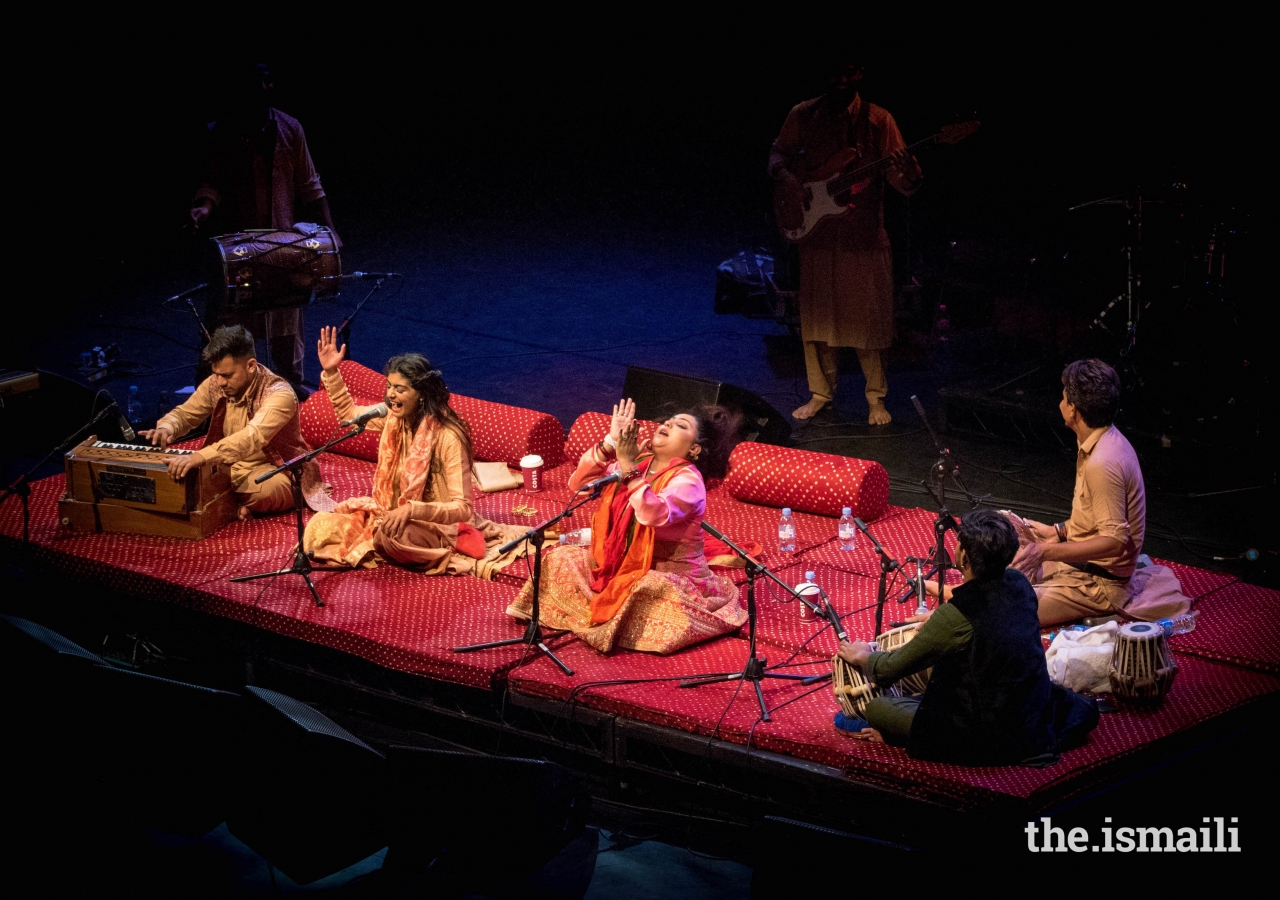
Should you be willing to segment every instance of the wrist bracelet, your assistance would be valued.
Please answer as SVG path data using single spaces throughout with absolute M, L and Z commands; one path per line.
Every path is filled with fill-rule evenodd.
M 1059 543 L 1065 543 L 1067 539 L 1065 523 L 1055 523 L 1053 527 L 1054 527 Z
M 623 472 L 620 468 L 619 470 L 622 475 L 622 481 L 625 482 L 630 481 L 640 474 L 640 468 L 636 467 L 627 472 Z

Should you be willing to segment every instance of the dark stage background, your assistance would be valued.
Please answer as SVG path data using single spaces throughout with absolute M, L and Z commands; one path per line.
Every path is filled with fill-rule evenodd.
M 396 351 L 421 350 L 443 367 L 451 388 L 462 393 L 549 410 L 568 426 L 585 409 L 609 409 L 629 363 L 729 381 L 760 393 L 785 413 L 805 398 L 798 342 L 778 323 L 713 313 L 715 265 L 749 246 L 780 249 L 771 220 L 765 156 L 790 105 L 823 90 L 818 58 L 795 50 L 772 54 L 726 46 L 682 50 L 482 53 L 464 61 L 423 51 L 302 52 L 296 44 L 261 42 L 240 52 L 53 51 L 39 70 L 24 73 L 14 181 L 25 292 L 9 296 L 10 313 L 27 327 L 3 346 L 5 367 L 37 367 L 72 376 L 79 351 L 114 341 L 134 370 L 105 384 L 118 399 L 135 383 L 152 418 L 165 392 L 191 383 L 197 332 L 191 317 L 160 308 L 160 299 L 199 282 L 208 239 L 185 228 L 204 124 L 218 114 L 220 73 L 230 63 L 260 57 L 274 66 L 277 106 L 302 121 L 342 238 L 344 270 L 402 271 L 408 277 L 368 307 L 354 329 L 352 357 L 377 368 Z M 1039 366 L 1026 385 L 1051 405 L 1061 361 L 1089 353 L 1115 359 L 1118 344 L 1087 324 L 1125 285 L 1126 211 L 1120 205 L 1070 206 L 1138 190 L 1144 195 L 1145 310 L 1135 361 L 1147 385 L 1126 402 L 1127 422 L 1156 442 L 1143 458 L 1155 508 L 1167 492 L 1168 552 L 1194 562 L 1277 544 L 1271 526 L 1240 522 L 1275 488 L 1275 465 L 1267 448 L 1270 371 L 1260 266 L 1264 242 L 1253 232 L 1264 158 L 1261 61 L 1249 53 L 1138 55 L 1090 53 L 868 53 L 864 95 L 892 111 L 909 143 L 946 124 L 978 117 L 982 129 L 959 144 L 924 150 L 925 187 L 909 202 L 891 192 L 886 211 L 900 283 L 920 282 L 901 314 L 888 403 L 896 422 L 886 432 L 868 430 L 856 366 L 851 359 L 834 415 L 795 434 L 801 446 L 881 459 L 900 487 L 919 481 L 933 454 L 907 399 L 914 392 L 936 411 L 938 387 L 977 378 L 990 386 Z M 976 441 L 967 450 L 981 493 L 1059 507 L 1070 503 L 1070 455 Z M 1207 295 L 1196 269 L 1216 228 L 1231 267 L 1221 294 Z M 308 342 L 321 325 L 339 323 L 362 293 L 349 287 L 338 301 L 307 310 Z M 946 301 L 951 340 L 940 341 L 933 310 Z M 1188 533 L 1213 542 L 1189 553 Z M 1161 435 L 1176 452 L 1158 453 Z

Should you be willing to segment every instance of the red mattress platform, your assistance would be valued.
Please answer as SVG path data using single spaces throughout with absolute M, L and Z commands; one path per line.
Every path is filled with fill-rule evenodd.
M 315 581 L 327 605 L 317 609 L 301 579 L 294 577 L 235 584 L 229 577 L 279 568 L 290 560 L 295 540 L 292 515 L 232 524 L 202 542 L 143 536 L 74 534 L 59 527 L 55 510 L 65 479 L 59 475 L 32 484 L 31 533 L 36 561 L 126 593 L 178 604 L 361 657 L 389 669 L 486 690 L 509 684 L 514 692 L 596 710 L 821 763 L 865 782 L 966 805 L 1060 796 L 1083 774 L 1111 766 L 1161 740 L 1280 688 L 1280 593 L 1244 584 L 1228 576 L 1170 563 L 1201 612 L 1196 630 L 1173 640 L 1181 670 L 1165 703 L 1153 712 L 1125 709 L 1105 716 L 1089 742 L 1049 768 L 973 768 L 918 762 L 896 748 L 853 741 L 831 727 L 836 705 L 827 683 L 811 687 L 769 679 L 764 689 L 775 720 L 760 723 L 753 691 L 730 684 L 681 690 L 674 677 L 742 669 L 746 656 L 745 632 L 664 657 L 625 651 L 601 655 L 566 635 L 553 643 L 576 675 L 567 678 L 547 660 L 518 646 L 465 654 L 451 652 L 455 646 L 519 636 L 524 629 L 504 612 L 526 576 L 523 561 L 491 583 L 472 577 L 428 577 L 395 567 L 317 574 Z M 879 563 L 863 537 L 852 553 L 839 550 L 833 517 L 797 512 L 798 553 L 783 555 L 776 552 L 777 509 L 743 502 L 719 484 L 708 492 L 708 519 L 732 538 L 757 541 L 766 548 L 762 560 L 792 585 L 813 569 L 855 637 L 872 636 Z M 785 671 L 813 674 L 829 671 L 836 638 L 819 623 L 801 620 L 796 604 L 765 581 L 757 582 L 760 651 L 771 663 L 798 663 Z M 497 522 L 532 524 L 559 511 L 570 497 L 565 485 L 583 441 L 576 426 L 565 449 L 569 461 L 548 471 L 543 493 L 476 494 L 477 510 Z M 933 541 L 933 515 L 928 510 L 887 507 L 870 528 L 894 556 L 924 555 Z M 374 464 L 366 460 L 326 453 L 320 464 L 338 499 L 368 493 Z M 21 506 L 12 500 L 0 510 L 0 537 L 12 547 L 21 534 Z M 536 415 L 526 416 L 532 439 L 544 443 L 551 428 Z M 911 614 L 911 601 L 885 609 L 886 624 Z M 598 682 L 648 678 L 674 679 L 652 683 L 604 685 Z M 508 441 L 503 456 L 531 446 L 522 438 Z M 587 526 L 590 510 L 582 510 L 565 528 Z M 894 599 L 905 592 L 900 581 L 894 584 Z M 726 569 L 740 584 L 743 570 Z

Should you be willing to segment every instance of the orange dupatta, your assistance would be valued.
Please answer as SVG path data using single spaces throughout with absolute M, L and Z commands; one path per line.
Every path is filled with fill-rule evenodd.
M 622 483 L 616 482 L 605 489 L 601 503 L 592 518 L 592 556 L 598 568 L 606 564 L 606 545 L 609 535 L 618 533 L 618 540 L 634 524 L 634 533 L 615 573 L 602 590 L 592 595 L 590 602 L 590 620 L 592 625 L 598 625 L 608 621 L 616 614 L 636 583 L 652 568 L 655 531 L 653 527 L 635 522 L 635 512 L 629 501 L 630 490 Z M 667 469 L 656 477 L 649 487 L 656 493 L 666 486 L 674 475 L 684 466 L 690 463 L 686 460 L 675 460 Z M 653 458 L 651 454 L 647 459 L 637 461 L 642 465 L 651 465 Z M 619 502 L 619 509 L 614 509 L 615 501 Z

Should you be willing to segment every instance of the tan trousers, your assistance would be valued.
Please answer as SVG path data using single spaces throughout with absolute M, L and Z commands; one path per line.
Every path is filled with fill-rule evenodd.
M 1120 612 L 1129 600 L 1129 583 L 1104 579 L 1062 563 L 1050 561 L 1043 564 L 1040 577 L 1031 579 L 1038 599 L 1038 615 L 1042 627 L 1073 621 L 1088 616 L 1105 616 Z
M 291 478 L 286 473 L 279 473 L 258 486 L 258 490 L 251 493 L 236 493 L 237 504 L 248 507 L 255 516 L 269 515 L 292 510 L 294 506 Z M 248 483 L 252 484 L 252 480 L 273 467 L 261 467 L 250 474 Z
M 835 398 L 838 375 L 839 348 L 817 341 L 804 341 L 806 369 L 810 391 L 819 398 L 830 401 Z M 865 394 L 870 408 L 882 407 L 884 398 L 887 394 L 887 381 L 883 364 L 883 350 L 855 348 L 866 382 Z

